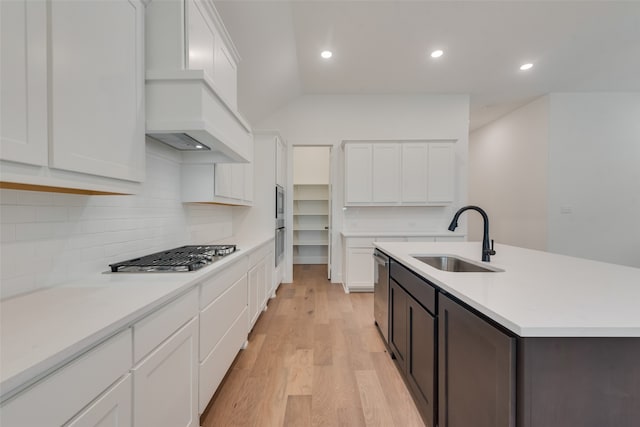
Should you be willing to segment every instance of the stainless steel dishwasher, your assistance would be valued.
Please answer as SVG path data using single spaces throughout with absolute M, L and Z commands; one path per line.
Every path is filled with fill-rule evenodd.
M 374 266 L 374 316 L 375 322 L 385 341 L 388 345 L 389 319 L 388 307 L 389 295 L 389 257 L 380 251 L 376 249 L 373 255 L 375 263 Z

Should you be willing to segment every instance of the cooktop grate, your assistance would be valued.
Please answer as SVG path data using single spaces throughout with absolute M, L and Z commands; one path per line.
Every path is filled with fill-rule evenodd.
M 116 263 L 109 265 L 112 272 L 150 272 L 173 271 L 193 271 L 203 267 L 216 261 L 223 257 L 236 251 L 236 245 L 195 245 L 193 246 L 184 246 Z

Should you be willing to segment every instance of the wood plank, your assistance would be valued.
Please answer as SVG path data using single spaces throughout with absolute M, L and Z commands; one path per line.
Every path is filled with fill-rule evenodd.
M 289 426 L 294 427 L 307 426 L 311 425 L 311 407 L 312 401 L 311 396 L 288 396 L 284 421 L 283 426 Z
M 364 371 L 356 371 L 355 374 L 360 395 L 365 421 L 367 426 L 373 426 L 386 427 L 395 425 L 392 418 L 388 405 L 380 404 L 385 401 L 385 393 L 381 386 L 375 371 L 370 370 Z
M 312 390 L 313 370 L 313 350 L 303 349 L 298 349 L 286 365 L 288 371 L 286 395 L 310 395 Z

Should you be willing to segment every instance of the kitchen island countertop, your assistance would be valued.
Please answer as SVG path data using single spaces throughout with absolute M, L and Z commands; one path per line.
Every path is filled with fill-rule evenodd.
M 416 255 L 455 255 L 481 265 L 481 242 L 398 243 L 376 242 L 374 245 L 397 261 L 440 288 L 519 336 L 526 337 L 640 337 L 640 269 L 499 244 L 495 245 L 496 255 L 492 256 L 489 265 L 505 271 L 484 273 L 448 272 L 439 270 L 412 257 Z

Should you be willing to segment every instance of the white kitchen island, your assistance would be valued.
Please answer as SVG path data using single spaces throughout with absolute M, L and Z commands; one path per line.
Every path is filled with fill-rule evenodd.
M 493 427 L 636 426 L 640 415 L 640 275 L 640 269 L 592 261 L 498 244 L 489 264 L 481 262 L 481 244 L 477 242 L 447 243 L 391 243 L 375 242 L 375 246 L 390 256 L 389 348 L 427 425 Z M 484 272 L 449 272 L 436 269 L 414 257 L 450 255 L 500 271 Z

